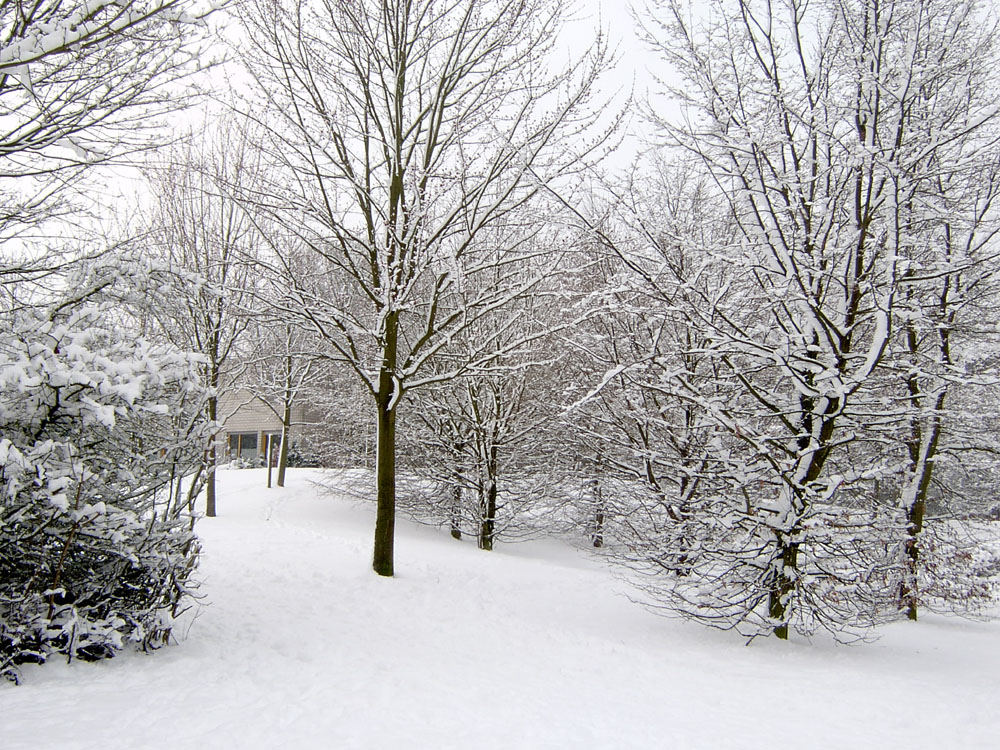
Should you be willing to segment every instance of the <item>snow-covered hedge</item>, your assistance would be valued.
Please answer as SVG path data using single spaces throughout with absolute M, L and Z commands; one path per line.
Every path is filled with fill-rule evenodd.
M 192 357 L 128 334 L 118 313 L 86 294 L 84 299 L 45 306 L 11 306 L 0 312 L 0 674 L 17 681 L 19 664 L 43 662 L 55 653 L 88 660 L 109 657 L 129 643 L 147 649 L 163 644 L 189 590 L 200 547 L 193 531 L 192 499 L 200 483 L 200 468 L 207 427 L 201 410 L 203 398 Z

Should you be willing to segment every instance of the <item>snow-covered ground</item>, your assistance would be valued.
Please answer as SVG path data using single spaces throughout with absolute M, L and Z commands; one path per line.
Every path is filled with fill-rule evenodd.
M 202 520 L 204 602 L 180 643 L 151 655 L 128 654 L 104 663 L 28 667 L 22 687 L 0 687 L 0 749 L 33 748 L 590 748 L 994 748 L 1000 746 L 1000 625 L 936 618 L 891 626 L 875 644 L 845 647 L 826 642 L 759 640 L 747 647 L 739 637 L 652 615 L 626 598 L 624 587 L 599 560 L 555 542 L 516 545 L 487 554 L 442 532 L 401 521 L 397 524 L 396 578 L 380 579 L 369 568 L 373 510 L 369 505 L 315 492 L 316 471 L 291 470 L 287 488 L 266 490 L 261 470 L 222 472 L 218 518 Z

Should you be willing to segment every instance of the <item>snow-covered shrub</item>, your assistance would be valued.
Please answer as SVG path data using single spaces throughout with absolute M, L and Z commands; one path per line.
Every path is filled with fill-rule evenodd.
M 259 466 L 259 462 L 243 457 L 237 457 L 225 464 L 224 467 L 229 469 L 238 470 L 254 468 Z
M 749 638 L 771 634 L 777 622 L 771 607 L 780 569 L 789 566 L 770 515 L 735 492 L 708 492 L 692 497 L 684 507 L 669 504 L 636 486 L 628 498 L 620 495 L 628 489 L 621 487 L 608 523 L 610 558 L 630 570 L 627 575 L 651 608 L 723 629 L 732 629 Z M 868 637 L 875 626 L 899 617 L 899 595 L 904 563 L 898 541 L 904 521 L 900 513 L 882 507 L 850 508 L 818 503 L 811 506 L 792 539 L 795 576 L 781 592 L 790 630 L 807 636 L 824 629 L 845 642 Z
M 88 660 L 109 657 L 128 643 L 147 649 L 163 644 L 190 588 L 200 546 L 193 532 L 192 501 L 201 483 L 201 461 L 207 426 L 202 415 L 203 396 L 192 357 L 128 334 L 116 310 L 69 284 L 76 298 L 43 307 L 9 305 L 0 314 L 0 674 L 17 681 L 19 664 L 44 661 L 55 653 Z
M 988 617 L 995 614 L 1000 595 L 1000 542 L 990 524 L 953 518 L 932 520 L 925 524 L 920 537 L 920 558 L 916 596 L 921 607 L 931 611 L 973 617 Z

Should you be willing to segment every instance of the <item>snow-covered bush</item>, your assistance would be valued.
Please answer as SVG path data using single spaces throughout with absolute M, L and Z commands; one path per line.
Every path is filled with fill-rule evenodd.
M 921 554 L 915 594 L 921 609 L 976 618 L 988 618 L 996 615 L 997 605 L 1000 600 L 1000 542 L 994 529 L 987 523 L 952 518 L 948 519 L 934 519 L 925 524 L 921 536 Z
M 742 498 L 738 490 L 698 493 L 682 509 L 635 487 L 629 496 L 623 485 L 607 522 L 608 553 L 613 561 L 629 569 L 628 576 L 650 608 L 722 629 L 731 629 L 749 638 L 772 634 L 776 622 L 771 599 L 783 561 L 772 523 L 773 517 Z M 806 636 L 825 629 L 839 640 L 851 641 L 868 637 L 875 626 L 898 617 L 898 604 L 903 562 L 897 545 L 901 515 L 876 506 L 855 509 L 816 504 L 794 538 L 796 577 L 781 593 L 792 614 L 787 621 L 791 630 Z
M 55 653 L 91 660 L 109 657 L 129 642 L 147 650 L 165 643 L 173 620 L 189 591 L 200 548 L 193 532 L 192 501 L 201 484 L 201 463 L 207 425 L 202 414 L 203 397 L 192 357 L 124 332 L 120 312 L 101 300 L 102 292 L 79 293 L 80 285 L 71 280 L 67 287 L 76 297 L 45 306 L 6 305 L 0 312 L 0 674 L 17 681 L 19 664 L 44 661 Z

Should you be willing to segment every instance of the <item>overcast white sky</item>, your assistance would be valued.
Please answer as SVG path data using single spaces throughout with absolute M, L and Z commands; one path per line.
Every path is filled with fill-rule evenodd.
M 639 113 L 639 103 L 644 103 L 649 95 L 657 90 L 656 77 L 669 78 L 666 63 L 653 52 L 639 39 L 638 30 L 631 8 L 634 4 L 642 8 L 642 2 L 634 3 L 627 0 L 579 0 L 576 21 L 571 35 L 579 39 L 580 44 L 587 44 L 592 40 L 596 29 L 601 28 L 607 35 L 610 48 L 615 54 L 614 68 L 605 75 L 602 88 L 606 96 L 613 96 L 617 102 L 624 102 L 631 91 L 635 104 L 630 108 L 631 116 L 627 124 L 628 133 L 621 147 L 612 160 L 614 168 L 626 168 L 648 144 L 652 137 L 650 130 Z

